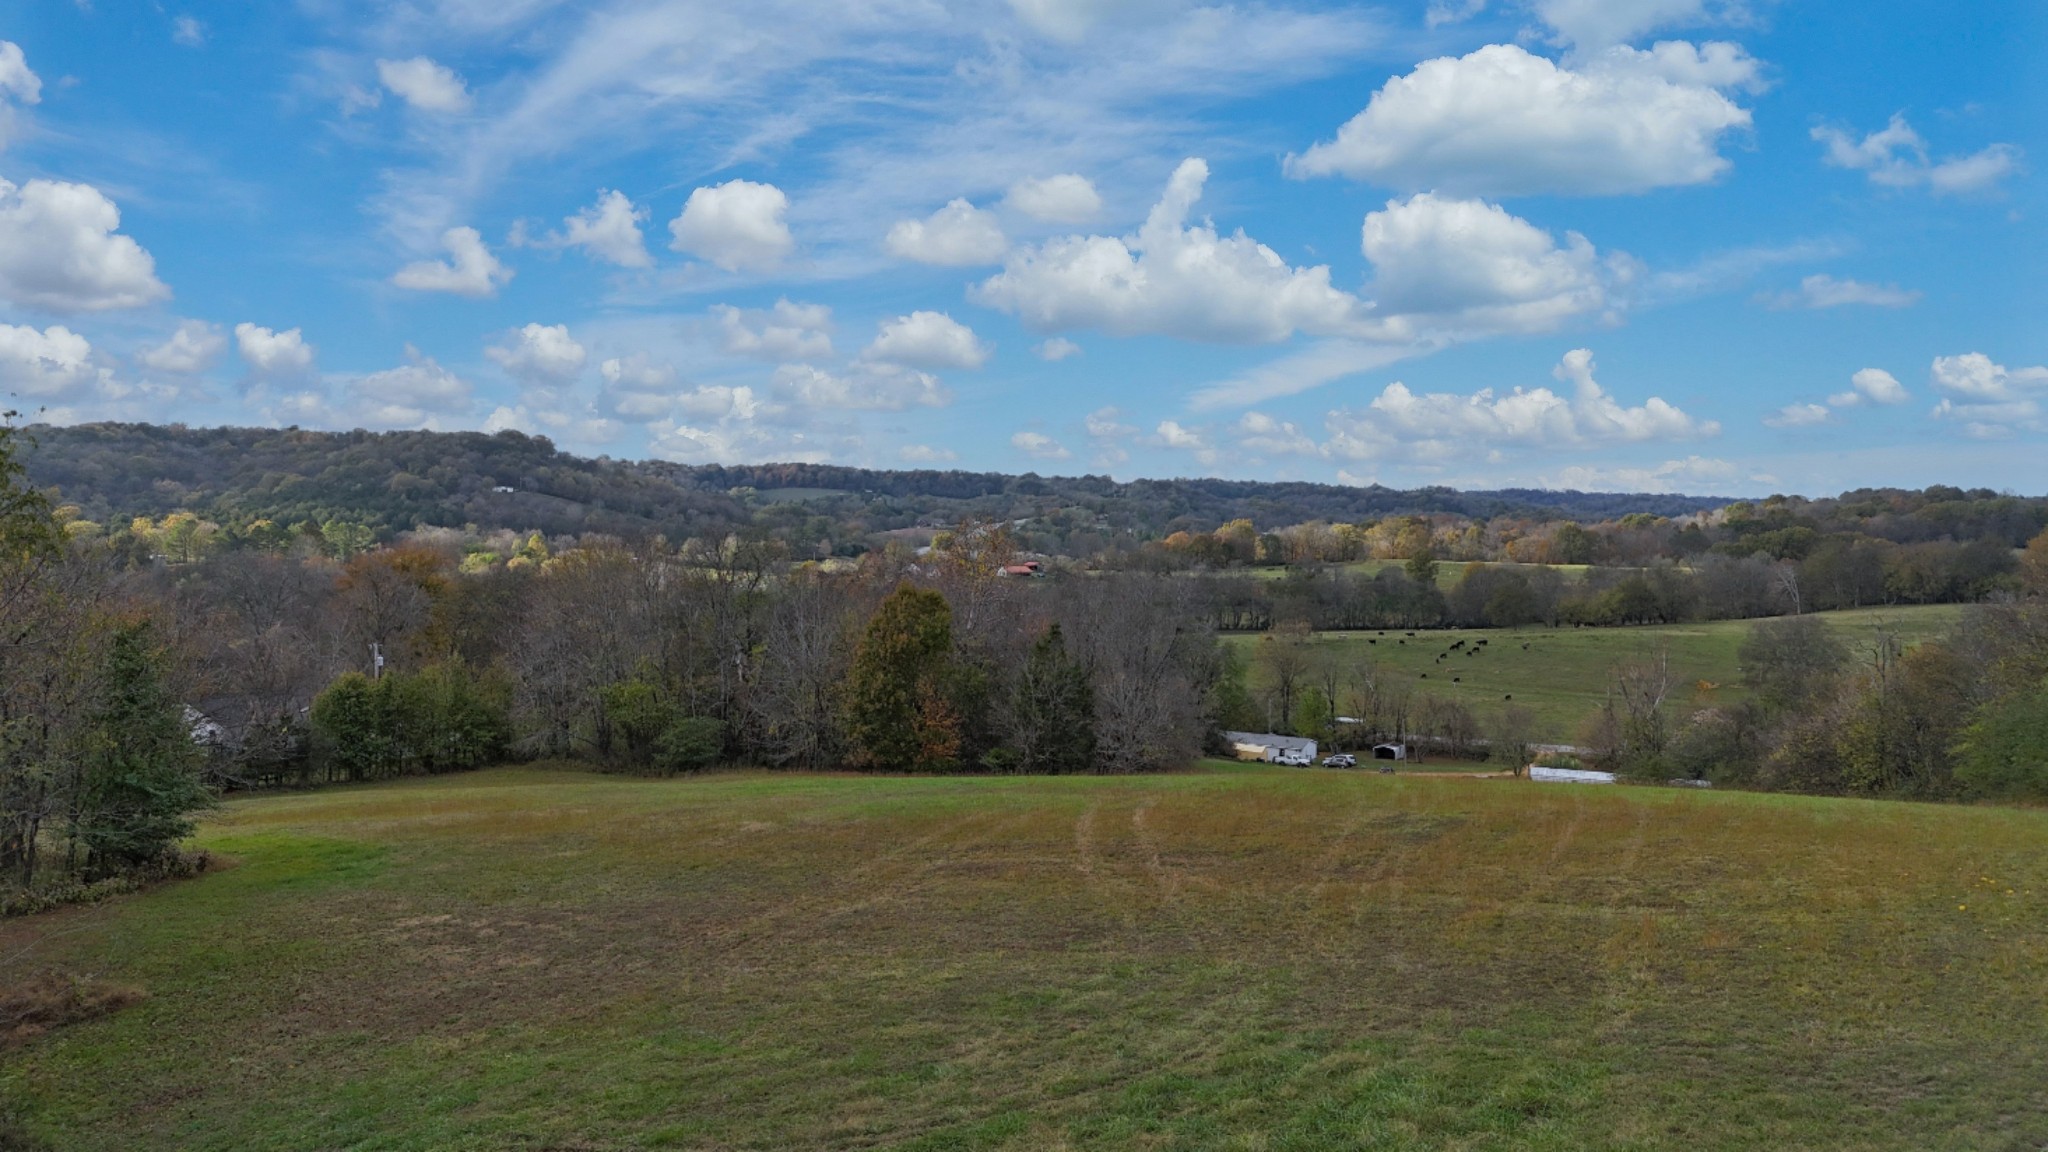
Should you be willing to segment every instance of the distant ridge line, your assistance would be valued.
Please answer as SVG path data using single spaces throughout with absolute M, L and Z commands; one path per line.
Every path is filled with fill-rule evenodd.
M 342 516 L 396 531 L 426 524 L 679 537 L 748 526 L 779 492 L 798 492 L 808 509 L 866 534 L 916 524 L 1040 516 L 1060 508 L 1082 508 L 1120 532 L 1162 533 L 1249 518 L 1263 530 L 1312 521 L 1350 522 L 1406 514 L 1606 520 L 1635 512 L 1674 517 L 1726 506 L 1730 498 L 1648 493 L 1594 493 L 1523 488 L 1466 491 L 1438 486 L 1415 489 L 1197 477 L 1119 481 L 1104 475 L 1057 476 L 948 469 L 873 469 L 810 463 L 700 464 L 580 456 L 559 450 L 549 438 L 517 432 L 345 431 L 135 423 L 27 427 L 23 455 L 32 479 L 100 521 L 188 510 L 216 518 L 299 520 Z

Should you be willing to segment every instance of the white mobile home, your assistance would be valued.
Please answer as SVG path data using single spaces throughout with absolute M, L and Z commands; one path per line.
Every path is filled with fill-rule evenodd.
M 1231 744 L 1236 757 L 1241 760 L 1272 762 L 1294 761 L 1300 763 L 1313 763 L 1317 754 L 1318 745 L 1314 739 L 1286 736 L 1269 733 L 1261 734 L 1238 732 L 1227 732 L 1223 734 Z

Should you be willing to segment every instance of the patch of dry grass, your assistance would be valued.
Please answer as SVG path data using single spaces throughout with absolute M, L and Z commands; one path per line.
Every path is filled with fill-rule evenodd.
M 35 1041 L 0 1076 L 36 1128 L 63 1148 L 1823 1148 L 2036 1147 L 2048 1142 L 2048 813 L 1297 770 L 1238 769 L 1155 778 L 929 779 L 748 775 L 651 782 L 525 770 L 235 802 L 206 829 L 206 843 L 244 866 L 89 911 L 0 926 L 0 957 L 44 931 L 36 962 L 106 972 L 153 989 L 148 1004 Z
M 146 997 L 140 988 L 45 969 L 0 988 L 0 1051 L 15 1048 L 55 1029 L 107 1016 L 143 1001 Z

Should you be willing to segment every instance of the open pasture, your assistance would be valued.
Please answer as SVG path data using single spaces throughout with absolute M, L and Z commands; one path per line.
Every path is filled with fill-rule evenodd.
M 0 1058 L 0 1088 L 26 1128 L 62 1150 L 565 1149 L 2025 1149 L 2048 1139 L 2048 812 L 1233 766 L 1165 777 L 929 779 L 738 774 L 655 782 L 526 769 L 232 801 L 202 833 L 235 867 L 98 906 L 0 923 L 0 983 L 58 968 L 139 987 L 148 999 L 115 1015 L 36 1038 Z
M 1739 647 L 1755 621 L 1735 620 L 1687 624 L 1613 628 L 1426 629 L 1411 636 L 1404 630 L 1318 633 L 1310 642 L 1317 657 L 1351 670 L 1370 660 L 1383 672 L 1412 677 L 1414 690 L 1465 703 L 1484 721 L 1510 702 L 1532 709 L 1536 717 L 1539 742 L 1574 743 L 1582 724 L 1603 702 L 1615 666 L 1666 651 L 1678 690 L 1673 697 L 1676 706 L 1738 701 L 1746 694 L 1740 682 Z M 1818 614 L 1855 654 L 1868 650 L 1881 626 L 1911 645 L 1939 634 L 1960 619 L 1962 605 L 1937 605 L 1843 611 Z M 1239 633 L 1227 639 L 1251 652 L 1262 636 Z M 1250 671 L 1253 689 L 1262 688 L 1261 671 L 1255 660 Z M 1340 695 L 1339 710 L 1350 706 Z
M 1479 566 L 1526 571 L 1545 569 L 1558 573 L 1567 581 L 1583 580 L 1592 566 L 1568 564 L 1543 565 L 1508 562 L 1485 562 Z M 1370 578 L 1388 569 L 1405 570 L 1406 561 L 1395 559 L 1377 559 L 1341 563 L 1333 566 L 1350 575 Z M 1439 588 L 1448 591 L 1462 579 L 1466 570 L 1478 562 L 1447 560 L 1438 560 L 1436 571 L 1436 583 Z M 1285 578 L 1294 570 L 1286 567 L 1256 567 L 1243 570 L 1258 579 L 1277 580 Z

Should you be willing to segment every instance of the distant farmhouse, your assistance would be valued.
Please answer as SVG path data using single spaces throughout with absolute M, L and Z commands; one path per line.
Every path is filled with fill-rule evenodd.
M 1318 743 L 1313 739 L 1265 733 L 1224 732 L 1224 738 L 1231 743 L 1236 759 L 1248 761 L 1311 763 L 1316 759 Z

